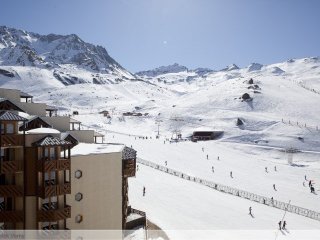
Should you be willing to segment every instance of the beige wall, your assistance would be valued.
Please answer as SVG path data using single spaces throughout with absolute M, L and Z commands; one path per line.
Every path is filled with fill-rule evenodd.
M 51 117 L 41 117 L 44 121 L 51 125 L 52 125 L 53 128 L 63 132 L 71 130 L 70 129 L 70 117 L 66 116 L 53 116 Z
M 28 102 L 28 103 L 18 101 L 20 102 L 13 102 L 19 107 L 26 112 L 31 115 L 36 115 L 41 117 L 46 116 L 46 109 L 47 105 L 43 103 L 34 103 Z
M 12 89 L 8 89 L 0 88 L 0 97 L 2 97 L 14 102 L 20 102 L 20 90 Z
M 75 130 L 71 131 L 67 131 L 80 142 L 87 143 L 94 143 L 94 130 Z
M 95 154 L 80 156 L 72 156 L 71 161 L 71 185 L 72 187 L 71 194 L 67 196 L 67 204 L 72 206 L 71 214 L 71 218 L 67 220 L 67 228 L 72 229 L 86 229 L 117 230 L 122 229 L 122 155 L 121 151 L 116 153 Z M 83 194 L 83 198 L 80 202 L 75 200 L 75 194 L 79 192 Z M 75 217 L 79 214 L 83 215 L 83 221 L 80 223 L 75 223 Z M 75 170 L 82 170 L 82 177 L 79 179 L 75 178 Z

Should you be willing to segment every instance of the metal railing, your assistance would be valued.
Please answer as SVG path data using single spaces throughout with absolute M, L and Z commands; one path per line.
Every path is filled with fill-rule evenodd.
M 146 160 L 140 159 L 142 158 L 137 158 L 137 162 L 144 165 L 177 177 L 183 178 L 183 179 L 198 183 L 224 193 L 226 193 L 252 201 L 283 210 L 316 220 L 320 221 L 320 213 L 312 210 L 293 205 L 271 198 L 266 197 L 246 191 L 228 186 L 217 183 L 189 175 L 173 169 L 168 168 Z

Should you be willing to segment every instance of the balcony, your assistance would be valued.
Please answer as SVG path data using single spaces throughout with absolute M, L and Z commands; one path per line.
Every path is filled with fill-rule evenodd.
M 71 217 L 71 206 L 66 205 L 64 208 L 61 208 L 53 210 L 38 210 L 37 215 L 37 220 L 40 222 L 53 222 L 69 218 Z
M 0 222 L 11 222 L 15 223 L 16 222 L 23 222 L 24 218 L 24 214 L 23 211 L 0 211 Z
M 70 168 L 70 159 L 49 160 L 44 159 L 38 161 L 38 171 L 43 172 L 48 172 L 58 170 L 69 170 Z
M 132 209 L 130 205 L 127 209 L 126 225 L 125 228 L 126 229 L 128 230 L 136 228 L 141 226 L 145 228 L 146 226 L 146 213 L 142 211 L 133 208 Z
M 13 185 L 0 185 L 0 196 L 5 197 L 19 197 L 23 196 L 23 188 L 19 186 Z
M 136 168 L 135 169 L 136 164 L 135 159 L 130 159 L 132 160 L 123 160 L 123 177 L 133 177 L 135 176 Z
M 19 146 L 23 146 L 24 144 L 24 135 L 22 134 L 8 134 L 6 135 L 1 135 L 1 147 L 6 147 Z
M 19 164 L 15 161 L 1 161 L 0 164 L 0 174 L 13 173 L 18 172 L 16 171 L 20 171 L 22 170 L 22 166 L 18 165 Z
M 38 191 L 38 195 L 43 199 L 49 197 L 62 195 L 71 194 L 71 184 L 69 183 L 63 183 L 65 184 L 55 185 L 51 185 L 47 186 L 39 187 Z

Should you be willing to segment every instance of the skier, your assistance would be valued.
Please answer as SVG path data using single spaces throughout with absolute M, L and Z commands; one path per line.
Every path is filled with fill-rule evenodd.
M 274 171 L 277 171 L 277 169 L 275 165 L 274 167 Z
M 212 166 L 212 171 L 214 174 L 214 166 Z
M 314 193 L 315 191 L 314 187 L 311 185 L 310 187 L 311 193 Z
M 268 172 L 267 167 L 265 167 L 265 172 L 269 173 Z
M 252 207 L 250 205 L 249 210 L 249 215 L 252 215 Z
M 284 221 L 283 224 L 282 229 L 286 229 L 286 221 Z
M 206 156 L 208 161 L 208 154 Z
M 281 222 L 280 220 L 278 224 L 279 226 L 279 230 L 281 230 Z
M 143 196 L 145 196 L 146 189 L 144 185 L 143 190 Z
M 271 198 L 271 202 L 273 205 L 274 200 L 272 196 Z
M 219 156 L 218 155 L 217 160 L 219 160 Z
M 305 179 L 307 182 L 307 178 L 305 174 Z
M 313 186 L 312 185 L 312 183 L 310 179 L 309 181 L 309 187 Z
M 230 171 L 230 177 L 233 178 L 232 171 Z
M 137 165 L 137 172 L 139 169 L 139 165 Z
M 275 184 L 273 184 L 273 187 L 275 191 L 277 191 L 276 188 Z
M 165 145 L 165 140 L 164 143 Z
M 167 161 L 165 161 L 165 166 L 167 166 Z
M 202 151 L 204 152 L 204 147 L 202 147 Z
M 305 182 L 303 182 L 303 186 L 305 187 Z

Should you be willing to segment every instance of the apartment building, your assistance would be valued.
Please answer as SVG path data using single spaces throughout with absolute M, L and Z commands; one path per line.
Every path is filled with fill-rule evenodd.
M 92 129 L 89 135 L 81 132 L 80 122 L 69 117 L 59 118 L 57 112 L 48 114 L 52 116 L 38 116 L 34 113 L 47 114 L 48 107 L 41 103 L 33 103 L 31 95 L 16 90 L 0 89 L 0 147 L 1 151 L 0 168 L 0 229 L 101 229 L 105 230 L 112 229 L 126 229 L 128 209 L 132 209 L 128 205 L 128 177 L 135 177 L 136 157 L 136 151 L 121 144 L 96 144 L 94 138 L 102 136 L 95 136 Z M 74 126 L 66 129 L 67 123 Z M 94 136 L 90 141 L 88 136 Z M 73 132 L 75 128 L 79 134 Z

